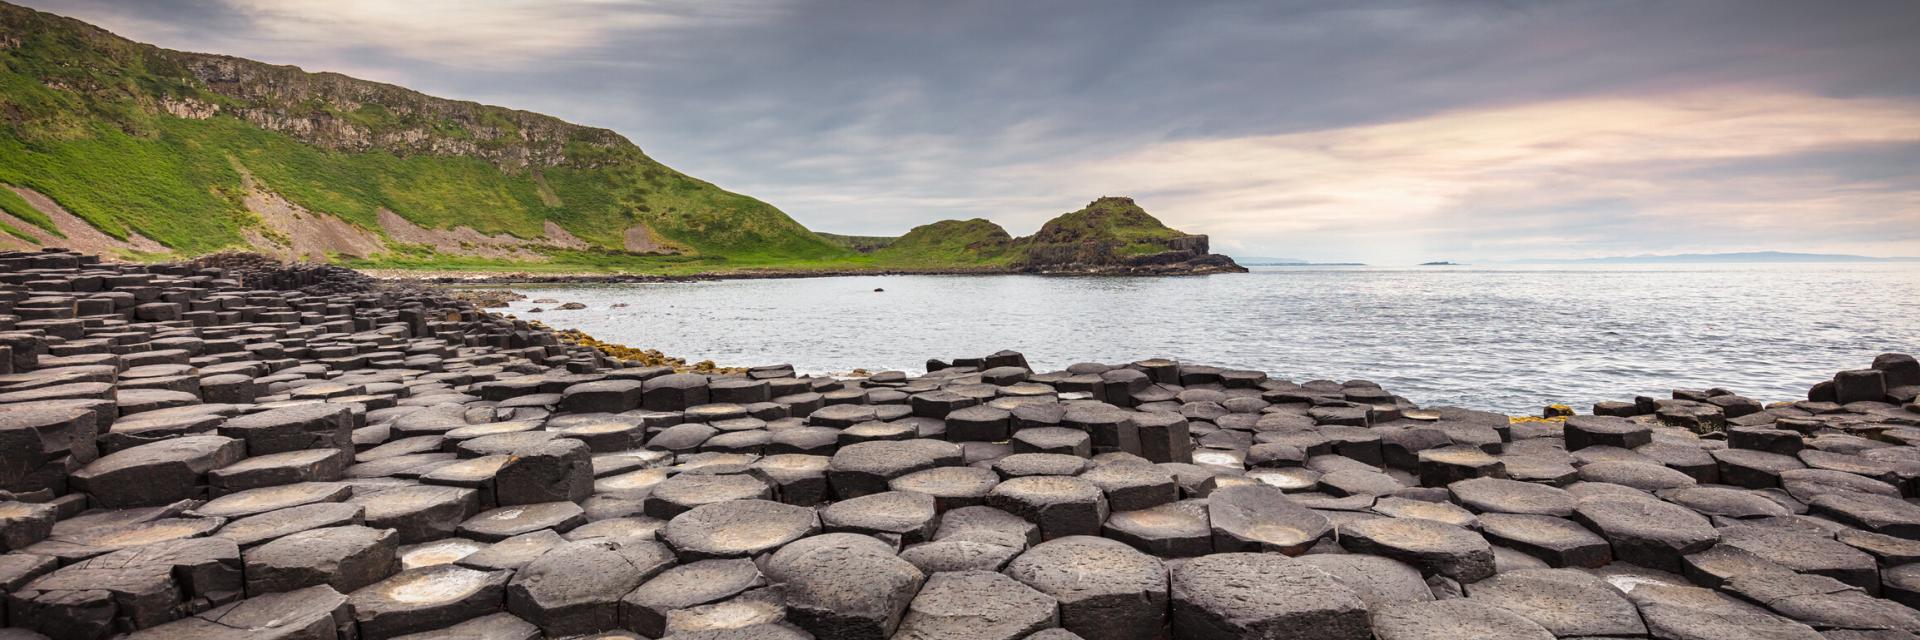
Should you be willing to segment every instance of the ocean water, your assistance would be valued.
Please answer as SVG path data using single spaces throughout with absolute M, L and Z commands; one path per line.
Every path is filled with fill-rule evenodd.
M 1527 415 L 1558 401 L 1581 407 L 1600 400 L 1667 394 L 1672 387 L 1725 387 L 1765 402 L 1803 398 L 1807 387 L 1841 369 L 1865 367 L 1879 352 L 1920 350 L 1920 264 L 1780 265 L 1461 267 L 1259 267 L 1253 273 L 1194 277 L 878 276 L 584 286 L 514 286 L 530 296 L 506 311 L 558 327 L 578 328 L 603 340 L 729 365 L 792 364 L 802 372 L 835 373 L 854 369 L 923 371 L 926 359 L 980 356 L 1002 349 L 1021 350 L 1038 370 L 1060 369 L 1076 362 L 1126 362 L 1152 357 L 1261 371 L 1294 381 L 1368 379 L 1423 405 L 1455 405 Z M 588 309 L 560 312 L 540 298 L 585 303 Z

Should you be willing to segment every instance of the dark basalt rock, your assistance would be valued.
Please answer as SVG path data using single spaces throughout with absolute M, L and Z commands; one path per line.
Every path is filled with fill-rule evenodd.
M 926 376 L 892 370 L 856 380 L 798 376 L 790 365 L 696 374 L 632 365 L 533 325 L 489 314 L 434 291 L 377 285 L 322 267 L 107 264 L 55 251 L 0 255 L 0 588 L 8 597 L 0 637 L 211 639 L 646 637 L 699 638 L 1069 638 L 1422 637 L 1895 638 L 1914 632 L 1920 595 L 1920 448 L 1920 363 L 1894 353 L 1814 387 L 1807 402 L 1765 405 L 1723 389 L 1676 390 L 1671 398 L 1593 403 L 1594 415 L 1510 424 L 1506 416 L 1451 407 L 1423 409 L 1370 381 L 1279 381 L 1261 373 L 1162 359 L 1037 371 L 1017 352 L 933 362 Z M 1141 263 L 1179 270 L 1186 258 Z
M 1145 639 L 1162 637 L 1167 620 L 1168 594 L 1167 571 L 1162 561 L 1114 540 L 1088 536 L 1070 536 L 1039 544 L 1014 560 L 1006 570 L 1007 575 L 1059 601 L 1061 627 L 1088 638 Z
M 1368 619 L 1368 605 L 1352 589 L 1322 570 L 1272 554 L 1248 553 L 1222 553 L 1188 560 L 1171 571 L 1172 623 L 1186 637 L 1213 639 L 1275 637 L 1291 637 L 1336 640 L 1365 640 L 1373 636 Z

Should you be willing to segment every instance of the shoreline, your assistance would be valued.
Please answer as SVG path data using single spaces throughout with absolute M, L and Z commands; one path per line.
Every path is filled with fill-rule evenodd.
M 1717 387 L 1542 410 L 1540 419 L 1413 401 L 1369 380 L 1289 380 L 1258 371 L 1161 358 L 1037 369 L 1018 351 L 928 361 L 924 375 L 888 370 L 850 378 L 805 375 L 789 363 L 730 368 L 680 360 L 481 310 L 435 287 L 385 283 L 344 267 L 256 263 L 115 265 L 76 253 L 0 253 L 0 500 L 12 624 L 64 640 L 138 636 L 270 637 L 305 628 L 316 639 L 464 636 L 479 628 L 558 638 L 623 630 L 655 638 L 711 629 L 750 638 L 835 637 L 854 620 L 875 637 L 1135 638 L 1134 630 L 1212 633 L 1194 620 L 1339 621 L 1339 640 L 1482 628 L 1503 602 L 1533 608 L 1537 591 L 1580 610 L 1613 608 L 1578 636 L 1638 637 L 1639 612 L 1720 606 L 1689 625 L 1717 638 L 1754 632 L 1755 620 L 1796 639 L 1854 615 L 1916 620 L 1896 582 L 1920 551 L 1920 360 L 1891 352 L 1808 388 L 1805 400 L 1764 404 Z M 989 636 L 972 618 L 920 615 L 964 607 L 1020 612 L 1019 628 Z M 1557 637 L 1518 613 L 1494 630 L 1525 638 Z M 1813 606 L 1767 604 L 1787 587 L 1837 599 Z M 1095 588 L 1131 603 L 1054 597 Z M 746 608 L 683 603 L 717 594 Z M 1758 601 L 1722 621 L 1735 594 Z M 143 578 L 103 586 L 100 571 Z M 633 602 L 665 604 L 627 616 Z M 1247 585 L 1278 585 L 1249 599 Z
M 978 276 L 1023 275 L 1050 277 L 1128 278 L 1133 277 L 1190 277 L 1247 273 L 1247 270 L 1174 270 L 1160 271 L 1119 269 L 1105 270 L 1012 270 L 992 268 L 968 269 L 875 269 L 729 271 L 689 274 L 640 274 L 593 272 L 551 273 L 465 271 L 455 270 L 421 270 L 368 268 L 355 270 L 383 282 L 402 284 L 492 286 L 499 285 L 552 284 L 634 284 L 696 282 L 736 280 L 794 279 L 871 276 Z

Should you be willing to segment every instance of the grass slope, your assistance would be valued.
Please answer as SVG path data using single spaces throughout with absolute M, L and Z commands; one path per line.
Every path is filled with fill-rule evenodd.
M 870 253 L 885 247 L 895 241 L 899 237 L 881 236 L 864 236 L 846 235 L 821 232 L 814 232 L 819 236 L 831 243 L 844 248 L 861 253 Z
M 0 182 L 34 188 L 115 238 L 136 231 L 187 255 L 243 245 L 242 230 L 257 222 L 243 207 L 240 166 L 295 204 L 377 230 L 377 211 L 386 208 L 424 227 L 467 225 L 484 232 L 538 238 L 549 220 L 597 246 L 593 251 L 555 252 L 554 259 L 588 266 L 649 268 L 692 260 L 719 267 L 833 261 L 853 252 L 822 239 L 770 205 L 686 176 L 660 164 L 617 135 L 519 111 L 436 99 L 396 87 L 225 57 L 175 52 L 135 43 L 79 22 L 0 2 Z M 677 261 L 620 252 L 625 228 L 643 223 L 657 234 L 699 254 Z M 422 266 L 493 263 L 440 254 L 430 248 L 403 247 L 366 263 Z M 11 193 L 0 193 L 0 207 L 37 225 L 47 221 Z M 451 154 L 420 148 L 422 138 Z
M 1179 247 L 1179 242 L 1189 235 L 1167 227 L 1140 207 L 1129 197 L 1101 197 L 1082 209 L 1059 216 L 1045 223 L 1036 234 L 1022 239 L 1022 254 L 1013 264 L 1018 267 L 1061 265 L 1105 265 L 1124 262 L 1126 258 L 1162 253 Z
M 984 219 L 975 218 L 967 220 L 945 220 L 917 227 L 872 254 L 875 265 L 891 268 L 934 268 L 945 266 L 991 267 L 1009 265 L 1018 254 L 1017 242 L 1000 226 Z

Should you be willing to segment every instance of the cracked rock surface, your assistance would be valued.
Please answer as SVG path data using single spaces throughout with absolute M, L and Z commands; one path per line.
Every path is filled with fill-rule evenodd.
M 1894 353 L 1810 387 L 1806 399 L 1748 399 L 1726 389 L 1674 389 L 1670 397 L 1604 399 L 1563 422 L 1525 420 L 1458 407 L 1420 407 L 1369 381 L 1293 380 L 1165 358 L 1037 371 L 1016 351 L 928 362 L 927 373 L 883 372 L 855 379 L 798 375 L 789 364 L 702 373 L 628 364 L 530 323 L 485 313 L 438 290 L 379 286 L 335 267 L 106 264 L 91 256 L 55 250 L 0 256 L 0 638 L 73 640 L 690 638 L 1110 640 L 1518 638 L 1911 639 L 1920 625 L 1920 361 Z

